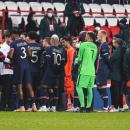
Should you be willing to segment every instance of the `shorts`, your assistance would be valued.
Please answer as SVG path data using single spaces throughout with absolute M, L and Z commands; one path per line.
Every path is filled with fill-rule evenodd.
M 109 78 L 109 70 L 107 66 L 108 65 L 105 65 L 102 63 L 101 62 L 97 72 L 96 77 L 96 85 L 98 86 L 102 86 L 107 85 L 107 82 Z
M 58 75 L 56 75 L 49 71 L 46 71 L 41 82 L 42 85 L 46 85 L 47 87 L 52 88 L 59 87 L 60 83 L 60 76 Z
M 77 81 L 77 85 L 75 86 L 85 88 L 91 87 L 92 89 L 94 87 L 95 77 L 95 76 L 81 75 L 79 75 Z
M 14 69 L 14 83 L 17 84 L 26 84 L 31 83 L 31 76 L 30 69 L 31 68 L 27 67 L 23 66 L 25 67 L 19 66 L 15 68 Z
M 107 85 L 107 82 L 109 78 L 109 71 L 107 69 L 103 70 L 105 69 L 100 69 L 102 70 L 99 70 L 96 76 L 96 85 L 99 86 Z
M 40 72 L 31 72 L 31 81 L 33 89 L 36 90 L 37 87 L 40 86 Z

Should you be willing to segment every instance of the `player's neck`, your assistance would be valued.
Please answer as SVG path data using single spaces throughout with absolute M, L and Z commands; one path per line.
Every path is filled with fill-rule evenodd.
M 36 43 L 36 41 L 34 40 L 30 40 L 29 43 Z
M 15 40 L 20 39 L 21 39 L 18 35 L 17 37 L 16 35 Z
M 93 40 L 89 40 L 86 42 L 93 42 Z
M 68 44 L 66 48 L 67 48 L 67 49 L 71 47 L 72 46 Z
M 105 38 L 101 40 L 101 42 L 102 44 L 106 42 L 106 39 Z

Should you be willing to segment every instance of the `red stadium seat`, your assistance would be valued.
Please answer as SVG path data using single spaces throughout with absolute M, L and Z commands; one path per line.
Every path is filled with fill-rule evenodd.
M 110 27 L 110 29 L 113 35 L 115 35 L 120 33 L 120 27 L 118 26 L 114 26 Z
M 86 31 L 95 31 L 95 26 L 87 26 L 83 29 Z

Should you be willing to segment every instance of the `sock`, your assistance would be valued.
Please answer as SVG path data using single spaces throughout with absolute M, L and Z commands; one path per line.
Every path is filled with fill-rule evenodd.
M 73 108 L 72 107 L 72 105 L 71 98 L 68 98 L 67 107 L 69 109 Z
M 108 106 L 108 93 L 106 88 L 101 88 L 99 89 L 98 87 L 98 91 L 103 101 L 104 107 L 105 108 L 109 107 Z
M 39 99 L 39 105 L 40 107 L 43 106 L 43 99 Z
M 92 103 L 93 97 L 93 89 L 90 87 L 88 87 L 87 90 L 87 108 L 90 108 Z
M 127 96 L 123 95 L 123 105 L 124 105 L 128 104 L 126 102 L 126 97 Z
M 54 98 L 52 102 L 52 106 L 57 106 L 58 102 L 58 101 L 59 100 Z
M 80 107 L 85 107 L 84 99 L 84 95 L 83 90 L 82 88 L 78 86 L 77 88 L 76 86 L 76 88 L 78 95 L 80 103 Z
M 78 98 L 74 98 L 74 107 L 79 107 L 79 99 Z
M 35 97 L 31 97 L 30 103 L 31 101 L 31 105 L 35 104 Z
M 49 99 L 48 99 L 46 103 L 46 107 L 50 107 L 51 105 L 51 103 Z
M 77 90 L 75 90 L 73 102 L 74 107 L 79 107 L 79 102 L 78 95 L 76 91 Z
M 104 98 L 106 99 L 103 99 L 104 107 L 105 108 L 109 107 L 108 106 L 108 98 Z
M 52 106 L 57 106 L 58 105 L 59 93 L 59 88 L 54 88 L 53 91 L 54 91 L 53 96 L 53 102 Z
M 104 108 L 107 108 L 108 106 L 108 93 L 106 88 L 102 89 L 104 90 L 103 93 L 103 97 L 102 97 L 104 105 Z
M 19 104 L 20 108 L 22 106 L 24 106 L 24 101 L 21 99 L 19 99 Z

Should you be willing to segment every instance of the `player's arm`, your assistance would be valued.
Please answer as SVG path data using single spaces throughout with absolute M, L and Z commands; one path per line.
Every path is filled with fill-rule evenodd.
M 46 51 L 45 55 L 45 59 L 50 63 L 48 64 L 52 64 L 52 62 L 53 62 L 51 58 L 52 56 L 51 48 L 47 48 Z
M 7 52 L 5 47 L 4 44 L 3 44 L 0 49 L 0 59 L 5 59 L 7 56 Z
M 78 65 L 80 65 L 82 63 L 84 50 L 82 46 L 82 44 L 79 49 L 78 56 Z
M 40 67 L 43 67 L 45 63 L 45 59 L 46 51 L 44 49 L 40 56 Z
M 12 42 L 10 45 L 10 51 L 8 53 L 7 58 L 12 59 L 14 54 L 15 48 L 14 50 L 16 43 Z
M 68 64 L 67 69 L 66 76 L 71 76 L 72 74 L 72 67 L 74 59 L 74 50 L 71 50 L 69 53 L 67 59 L 68 57 Z
M 32 55 L 32 50 L 30 46 L 29 47 L 28 45 L 27 54 L 30 58 Z
M 65 50 L 64 51 L 62 54 L 62 57 L 61 62 L 63 66 L 66 64 L 67 60 L 67 54 Z
M 14 48 L 11 48 L 9 52 L 7 57 L 11 59 L 13 58 L 14 52 Z
M 98 57 L 98 49 L 96 47 L 94 55 L 94 61 L 96 61 Z
M 106 45 L 103 45 L 101 49 L 101 54 L 104 60 L 107 64 L 108 66 L 109 64 L 110 55 L 109 51 L 109 47 L 106 43 Z

